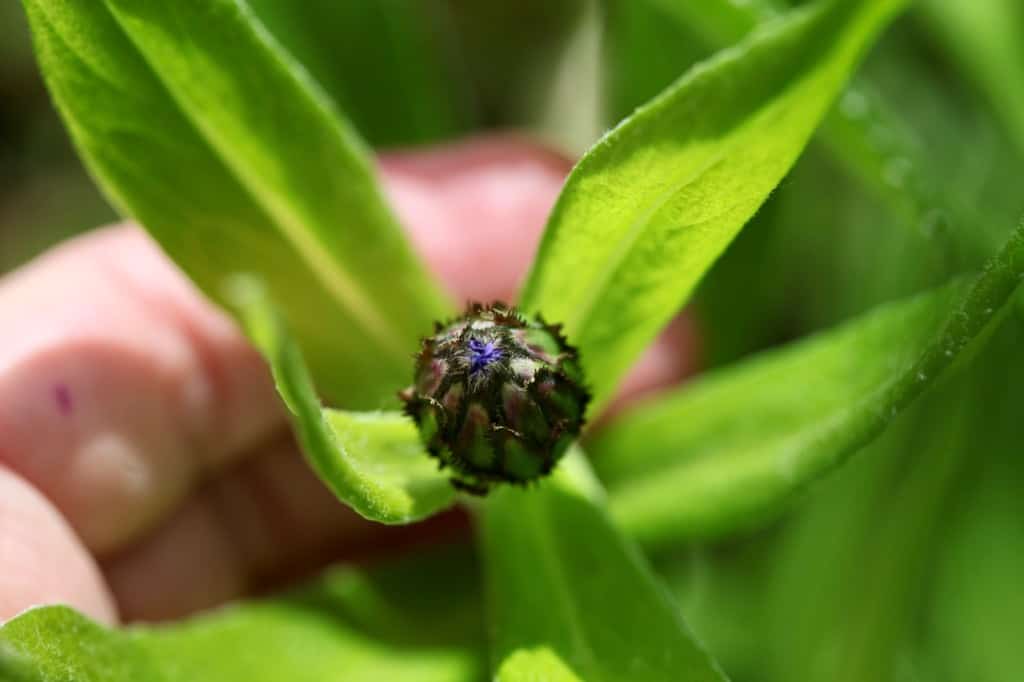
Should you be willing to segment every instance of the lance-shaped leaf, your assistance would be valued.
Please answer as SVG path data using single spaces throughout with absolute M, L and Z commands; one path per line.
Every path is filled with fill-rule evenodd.
M 565 324 L 567 334 L 578 346 L 599 405 L 608 398 L 616 381 L 659 330 L 678 311 L 704 273 L 787 172 L 875 35 L 904 3 L 900 0 L 835 0 L 799 10 L 693 70 L 629 118 L 595 145 L 575 167 L 554 209 L 523 295 L 523 307 Z
M 1005 150 L 981 169 L 961 162 L 965 147 L 986 155 L 974 146 L 998 145 L 965 120 L 977 120 L 960 110 L 964 100 L 951 90 L 948 74 L 938 74 L 908 56 L 903 41 L 888 41 L 874 61 L 874 68 L 856 77 L 825 117 L 816 136 L 821 150 L 886 208 L 890 221 L 908 232 L 929 234 L 940 245 L 951 240 L 955 245 L 961 267 L 976 267 L 1006 238 L 1006 217 L 1015 218 L 1021 206 L 1012 204 L 1009 213 L 1000 210 L 999 179 L 1014 177 L 999 161 Z M 673 77 L 693 62 L 686 55 L 717 50 L 735 43 L 788 4 L 777 0 L 756 0 L 740 3 L 723 0 L 605 0 L 609 7 L 606 38 L 614 53 L 608 63 L 609 93 L 613 112 L 623 115 L 670 83 Z M 791 271 L 802 266 L 801 259 L 792 257 L 778 264 L 762 258 L 761 265 Z M 799 218 L 787 221 L 815 225 L 819 222 L 806 214 L 807 197 L 801 196 Z M 828 188 L 820 203 L 835 206 L 837 188 Z M 979 226 L 1002 227 L 995 235 Z M 790 192 L 808 191 L 806 187 L 789 188 Z
M 323 393 L 347 407 L 379 407 L 392 403 L 394 389 L 408 379 L 408 353 L 447 307 L 413 255 L 383 199 L 363 144 L 304 70 L 285 53 L 239 0 L 188 0 L 170 3 L 153 0 L 25 0 L 43 73 L 81 155 L 120 211 L 139 220 L 209 296 L 221 301 L 223 277 L 230 272 L 257 272 L 272 292 L 309 361 Z
M 795 494 L 882 432 L 888 424 L 942 374 L 991 324 L 1024 277 L 1024 222 L 974 281 L 962 283 L 882 308 L 831 331 L 721 370 L 626 414 L 591 444 L 599 472 L 609 486 L 612 513 L 629 531 L 647 543 L 723 534 L 770 517 L 792 500 Z
M 494 491 L 483 503 L 481 525 L 494 652 L 495 679 L 501 682 L 524 682 L 534 680 L 606 682 L 629 680 L 636 682 L 675 680 L 719 682 L 726 679 L 708 655 L 696 644 L 664 588 L 656 581 L 639 551 L 614 527 L 601 502 L 602 492 L 579 451 L 572 451 L 551 477 L 530 490 L 507 487 Z
M 466 551 L 446 549 L 392 566 L 370 570 L 337 568 L 307 587 L 273 599 L 237 605 L 178 623 L 113 630 L 105 629 L 65 606 L 34 608 L 0 627 L 0 679 L 9 682 L 258 682 L 345 680 L 349 682 L 474 682 L 484 678 L 485 654 L 480 635 L 482 627 L 471 558 Z M 4 677 L 8 670 L 21 677 Z
M 455 497 L 454 489 L 422 447 L 415 425 L 404 414 L 393 412 L 358 413 L 322 409 L 300 350 L 292 339 L 263 287 L 251 277 L 240 276 L 230 281 L 227 297 L 238 312 L 248 334 L 269 364 L 279 393 L 291 412 L 292 423 L 306 457 L 313 469 L 338 498 L 366 518 L 383 523 L 398 524 L 419 520 L 453 504 Z

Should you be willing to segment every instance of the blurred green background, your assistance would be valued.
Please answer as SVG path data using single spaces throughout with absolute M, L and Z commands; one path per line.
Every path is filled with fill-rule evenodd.
M 1018 304 L 982 354 L 962 366 L 850 464 L 818 486 L 772 527 L 711 545 L 681 547 L 653 557 L 697 632 L 737 681 L 949 680 L 1008 682 L 1024 679 L 1024 590 L 1024 437 L 1024 305 Z M 718 365 L 823 328 L 885 302 L 935 285 L 979 266 L 1013 228 L 1024 209 L 1024 6 L 1019 0 L 929 0 L 919 3 L 883 38 L 802 159 L 703 284 L 695 305 L 707 366 Z M 431 143 L 486 128 L 518 127 L 575 154 L 702 57 L 734 42 L 781 9 L 768 0 L 622 0 L 557 2 L 445 0 L 352 2 L 253 0 L 251 4 L 281 41 L 302 61 L 374 145 L 388 147 Z M 57 241 L 114 217 L 69 147 L 37 72 L 21 8 L 8 0 L 0 9 L 0 225 L 0 273 Z M 382 82 L 401 83 L 401 107 Z
M 79 231 L 112 219 L 114 215 L 86 175 L 50 102 L 35 64 L 27 24 L 19 3 L 6 0 L 0 6 L 0 24 L 4 36 L 0 43 L 0 272 L 7 270 L 39 252 L 49 245 Z

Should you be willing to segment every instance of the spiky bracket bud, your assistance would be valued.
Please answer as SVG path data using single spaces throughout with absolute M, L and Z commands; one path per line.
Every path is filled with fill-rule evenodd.
M 482 495 L 498 482 L 527 483 L 548 473 L 582 429 L 589 393 L 584 387 L 576 349 L 569 345 L 558 326 L 524 318 L 515 309 L 498 302 L 488 306 L 472 303 L 463 317 L 446 324 L 437 323 L 434 336 L 424 339 L 416 359 L 414 384 L 400 393 L 407 414 L 417 423 L 423 443 L 431 455 L 453 471 L 452 483 L 458 488 Z

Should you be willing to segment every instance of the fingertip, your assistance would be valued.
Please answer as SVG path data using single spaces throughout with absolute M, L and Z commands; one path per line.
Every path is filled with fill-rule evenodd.
M 0 460 L 50 498 L 91 550 L 99 554 L 110 553 L 146 531 L 181 500 L 202 477 L 226 464 L 284 425 L 284 415 L 265 364 L 227 315 L 208 302 L 138 227 L 118 226 L 97 230 L 62 245 L 0 280 L 0 328 L 19 330 L 0 339 Z
M 380 160 L 385 189 L 418 252 L 458 300 L 513 300 L 533 258 L 548 217 L 571 165 L 569 160 L 539 144 L 518 136 L 476 138 L 441 148 L 386 154 Z
M 70 527 L 49 501 L 26 481 L 0 465 L 0 556 L 3 564 L 0 573 L 0 624 L 31 607 L 52 604 L 65 604 L 104 624 L 117 623 L 117 612 L 112 598 L 92 557 Z
M 614 398 L 601 416 L 600 421 L 604 422 L 631 404 L 669 389 L 696 373 L 699 367 L 699 335 L 692 315 L 685 312 L 673 319 L 640 357 L 622 381 Z

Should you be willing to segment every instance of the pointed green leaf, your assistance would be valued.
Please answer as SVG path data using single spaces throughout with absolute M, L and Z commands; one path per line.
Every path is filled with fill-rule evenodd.
M 187 0 L 171 3 L 154 0 L 25 0 L 43 73 L 80 153 L 120 211 L 138 219 L 209 296 L 221 301 L 223 277 L 229 272 L 258 272 L 282 308 L 325 394 L 348 407 L 380 407 L 393 404 L 393 391 L 407 379 L 409 354 L 432 320 L 448 312 L 439 293 L 417 262 L 382 197 L 364 146 L 304 70 L 286 55 L 240 0 Z
M 290 410 L 293 425 L 309 464 L 336 496 L 366 518 L 388 524 L 408 523 L 428 516 L 452 504 L 455 498 L 454 489 L 423 448 L 414 423 L 401 413 L 353 413 L 322 408 L 300 351 L 289 335 L 263 287 L 251 277 L 239 277 L 231 281 L 227 297 L 236 308 L 248 334 L 269 364 L 279 393 Z
M 495 491 L 484 501 L 480 526 L 484 550 L 496 673 L 500 682 L 522 682 L 538 680 L 604 682 L 660 682 L 664 680 L 720 681 L 725 679 L 712 660 L 694 641 L 666 592 L 655 580 L 639 551 L 615 529 L 600 501 L 602 493 L 578 450 L 569 454 L 553 475 L 531 490 L 506 487 Z
M 610 489 L 612 514 L 634 535 L 648 543 L 727 533 L 774 515 L 798 492 L 875 437 L 948 368 L 995 319 L 1024 276 L 1024 222 L 1003 249 L 973 282 L 959 284 L 882 308 L 831 331 L 721 370 L 626 414 L 591 444 L 597 467 Z
M 973 140 L 978 116 L 963 111 L 964 99 L 945 73 L 935 71 L 925 56 L 909 57 L 905 39 L 889 40 L 874 58 L 874 67 L 854 78 L 825 117 L 816 136 L 827 155 L 886 207 L 891 219 L 910 232 L 931 234 L 942 240 L 953 237 L 965 263 L 975 266 L 1005 239 L 1005 230 L 994 240 L 985 240 L 986 233 L 978 225 L 1001 226 L 1005 217 L 991 197 L 1000 177 L 1008 176 L 993 158 L 982 168 L 959 163 L 966 146 L 1000 145 L 984 135 Z M 668 84 L 693 61 L 683 55 L 706 52 L 731 46 L 788 4 L 777 0 L 756 0 L 740 3 L 724 0 L 604 0 L 616 14 L 608 21 L 608 42 L 616 51 L 608 66 L 613 112 L 627 113 Z M 837 197 L 831 187 L 822 201 L 834 206 Z M 975 39 L 977 32 L 966 31 L 956 37 L 968 41 Z M 1012 220 L 1021 207 L 1015 203 L 1010 214 Z M 986 188 L 985 196 L 979 196 L 978 184 Z M 991 150 L 974 149 L 989 158 Z M 982 180 L 975 179 L 980 171 L 988 175 Z
M 690 72 L 616 128 L 587 153 L 573 171 L 555 207 L 523 296 L 523 307 L 566 325 L 566 333 L 578 346 L 599 405 L 608 399 L 617 379 L 686 300 L 698 281 L 790 168 L 874 36 L 903 4 L 902 0 L 836 0 L 798 11 Z
M 476 682 L 484 677 L 482 626 L 473 573 L 474 563 L 465 551 L 446 549 L 389 567 L 366 570 L 350 568 L 335 569 L 309 587 L 272 599 L 235 605 L 179 623 L 114 630 L 104 629 L 69 608 L 58 606 L 32 609 L 0 627 L 0 675 L 10 669 L 18 672 L 26 682 L 317 682 L 332 680 L 351 682 Z

